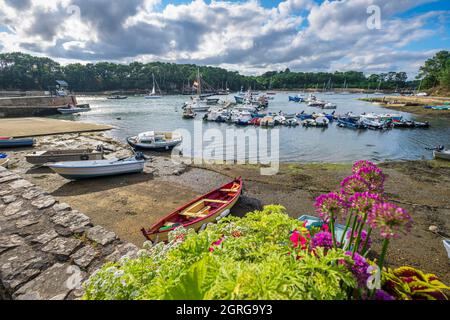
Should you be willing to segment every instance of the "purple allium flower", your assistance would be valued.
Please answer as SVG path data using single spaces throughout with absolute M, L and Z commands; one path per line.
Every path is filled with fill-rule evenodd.
M 324 194 L 316 198 L 315 206 L 317 210 L 316 211 L 324 222 L 328 223 L 331 219 L 335 220 L 340 215 L 346 214 L 347 204 L 341 195 L 333 192 L 328 194 Z
M 406 234 L 406 233 L 410 232 L 412 225 L 412 219 L 406 210 L 399 207 L 393 204 L 389 203 L 379 203 L 374 205 L 371 211 L 368 216 L 368 223 L 372 228 L 376 228 L 380 229 L 380 236 L 386 239 L 396 238 L 400 238 L 400 233 Z
M 359 221 L 363 220 L 364 215 L 369 213 L 372 209 L 374 204 L 379 202 L 383 199 L 377 194 L 374 194 L 367 192 L 362 193 L 358 192 L 351 196 L 348 200 L 353 213 L 358 216 Z
M 357 161 L 353 166 L 352 170 L 353 174 L 357 174 L 360 169 L 366 167 L 376 167 L 376 165 L 372 162 L 365 160 L 359 160 L 361 161 Z
M 360 255 L 357 253 L 355 253 L 352 259 L 353 259 L 353 265 L 349 268 L 350 270 L 356 278 L 358 283 L 358 287 L 363 288 L 367 288 L 367 281 L 370 276 L 368 272 L 369 265 L 365 258 Z M 348 251 L 344 254 L 351 257 L 353 253 L 349 251 Z
M 361 193 L 368 192 L 369 190 L 369 184 L 367 180 L 366 180 L 362 177 L 358 175 L 353 175 L 344 179 L 341 183 L 341 193 L 348 197 L 352 196 L 356 193 Z
M 313 249 L 317 247 L 322 247 L 326 249 L 331 249 L 333 246 L 332 238 L 332 234 L 329 232 L 325 231 L 317 233 L 313 236 L 311 243 L 311 249 Z
M 387 301 L 396 300 L 392 296 L 383 290 L 376 290 L 375 294 L 373 298 L 375 299 L 373 300 L 382 300 Z
M 366 167 L 366 166 L 359 169 L 356 174 L 360 176 L 366 180 L 369 184 L 369 189 L 373 192 L 382 193 L 384 192 L 384 188 L 385 176 L 382 171 L 382 170 L 375 166 Z
M 361 254 L 367 239 L 366 251 L 368 251 L 371 247 L 372 243 L 372 240 L 369 236 L 369 239 L 367 241 L 368 233 L 365 231 L 367 230 L 362 230 L 361 235 L 360 246 L 359 244 L 358 252 Z M 358 235 L 359 234 L 355 231 L 353 235 L 353 240 L 351 245 L 355 245 L 355 242 Z M 346 239 L 349 240 L 350 240 L 351 236 L 351 231 L 349 231 L 348 233 L 347 231 Z

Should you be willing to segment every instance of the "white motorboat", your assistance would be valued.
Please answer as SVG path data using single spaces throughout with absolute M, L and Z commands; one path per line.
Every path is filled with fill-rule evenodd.
M 159 150 L 168 150 L 172 149 L 184 141 L 180 133 L 165 132 L 160 132 L 150 131 L 141 133 L 137 136 L 127 138 L 127 142 L 134 148 L 138 149 Z
M 435 159 L 450 160 L 450 150 L 443 150 L 439 151 L 435 150 L 434 153 L 434 157 Z
M 241 111 L 243 112 L 239 112 L 235 121 L 236 124 L 241 125 L 247 125 L 252 120 L 252 116 L 250 112 L 246 111 Z
M 204 120 L 209 121 L 222 122 L 226 121 L 229 117 L 228 111 L 221 108 L 211 108 L 208 112 L 204 117 Z
M 80 105 L 76 106 L 68 104 L 70 105 L 63 107 L 57 109 L 58 112 L 62 114 L 75 114 L 80 113 L 92 111 L 89 105 Z
M 77 180 L 101 177 L 135 173 L 139 173 L 143 171 L 145 164 L 145 160 L 142 155 L 138 155 L 124 159 L 97 160 L 91 161 L 85 161 L 63 162 L 49 164 L 48 167 L 61 176 L 70 180 Z
M 321 108 L 326 109 L 337 109 L 337 105 L 330 102 L 328 103 L 327 103 Z

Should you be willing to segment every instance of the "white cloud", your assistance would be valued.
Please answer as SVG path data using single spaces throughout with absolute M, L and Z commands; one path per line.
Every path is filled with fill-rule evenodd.
M 265 8 L 256 0 L 238 2 L 194 0 L 184 4 L 170 4 L 164 7 L 161 0 L 131 0 L 127 1 L 111 0 L 0 0 L 0 23 L 13 32 L 0 32 L 0 47 L 2 51 L 25 51 L 33 54 L 48 55 L 60 61 L 86 61 L 109 60 L 122 62 L 136 60 L 144 62 L 158 60 L 216 65 L 247 73 L 261 73 L 268 70 L 281 70 L 288 67 L 292 70 L 340 70 L 387 71 L 392 68 L 413 72 L 416 68 L 433 50 L 408 52 L 405 48 L 410 44 L 435 35 L 443 30 L 430 30 L 425 27 L 430 20 L 448 16 L 450 12 L 431 12 L 409 18 L 399 18 L 394 16 L 413 7 L 434 0 L 354 0 L 324 1 L 319 4 L 312 0 L 286 0 L 272 8 Z M 373 3 L 381 8 L 382 30 L 368 30 L 366 23 L 368 18 L 367 7 Z

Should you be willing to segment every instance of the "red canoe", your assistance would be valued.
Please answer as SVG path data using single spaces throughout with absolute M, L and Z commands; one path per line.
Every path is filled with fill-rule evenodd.
M 242 192 L 243 183 L 242 178 L 238 178 L 233 181 L 190 202 L 161 220 L 148 229 L 143 228 L 141 231 L 147 239 L 155 242 L 168 241 L 168 233 L 181 226 L 185 228 L 192 228 L 197 231 L 205 224 L 215 222 L 218 217 L 233 207 L 238 200 Z

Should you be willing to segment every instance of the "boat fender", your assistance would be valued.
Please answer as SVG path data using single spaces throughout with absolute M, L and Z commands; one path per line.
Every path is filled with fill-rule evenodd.
M 199 230 L 199 232 L 201 232 L 205 230 L 207 226 L 206 222 L 205 224 L 203 224 Z
M 225 210 L 221 215 L 216 218 L 216 222 L 217 222 L 226 217 L 230 214 L 230 210 Z

